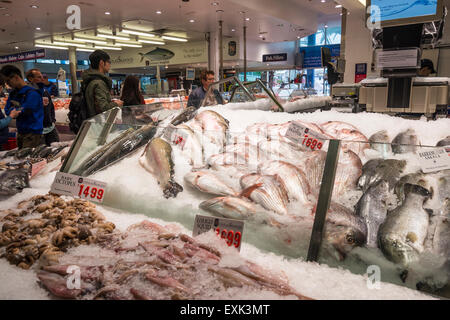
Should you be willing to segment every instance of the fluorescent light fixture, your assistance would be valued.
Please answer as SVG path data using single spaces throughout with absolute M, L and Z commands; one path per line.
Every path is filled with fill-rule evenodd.
M 105 15 L 110 15 L 112 13 L 109 12 L 105 12 Z
M 131 47 L 142 48 L 142 45 L 140 44 L 123 43 L 116 42 L 115 45 L 118 46 Z
M 30 5 L 30 7 L 36 9 L 40 7 L 36 5 Z
M 102 44 L 106 45 L 108 43 L 105 41 L 96 40 L 87 38 L 74 37 L 74 40 L 81 42 L 89 42 L 98 44 Z
M 89 52 L 93 52 L 96 50 L 92 49 L 87 49 L 81 48 L 77 48 L 76 51 Z
M 165 45 L 165 42 L 153 40 L 149 40 L 139 39 L 138 42 L 145 43 L 154 44 Z
M 194 23 L 196 21 L 194 19 L 190 19 L 189 21 L 190 23 Z
M 183 42 L 187 42 L 188 40 L 184 38 L 183 38 L 168 36 L 163 35 L 163 36 L 160 37 L 163 39 L 177 41 Z
M 119 47 L 111 47 L 99 46 L 95 46 L 94 49 L 99 49 L 110 50 L 114 50 L 118 51 L 123 49 Z
M 142 31 L 138 31 L 126 29 L 122 29 L 121 32 L 127 34 L 139 35 L 149 37 L 155 37 L 155 35 L 150 33 L 147 33 Z
M 55 46 L 43 44 L 35 44 L 35 47 L 47 48 L 56 49 L 64 50 L 68 50 L 68 48 L 67 47 Z
M 118 40 L 124 40 L 126 41 L 131 39 L 129 37 L 113 35 L 111 35 L 107 34 L 99 33 L 96 35 L 101 38 L 113 39 Z
M 342 6 L 343 5 L 339 4 L 334 7 L 336 8 L 341 8 Z
M 84 48 L 87 46 L 85 44 L 71 43 L 59 41 L 53 41 L 51 44 L 67 46 L 72 46 Z
M 36 27 L 36 31 L 37 29 L 38 31 L 42 29 L 40 27 Z
M 157 9 L 156 14 L 162 14 L 162 11 L 158 10 Z

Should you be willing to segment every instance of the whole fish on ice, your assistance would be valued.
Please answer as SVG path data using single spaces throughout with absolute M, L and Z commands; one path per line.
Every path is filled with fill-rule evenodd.
M 195 172 L 190 172 L 185 175 L 184 180 L 197 189 L 202 192 L 218 195 L 227 195 L 236 196 L 239 194 L 225 183 L 216 175 L 210 171 L 193 171 Z
M 167 142 L 159 138 L 153 138 L 147 145 L 142 155 L 139 160 L 140 165 L 143 167 L 153 175 L 154 175 L 162 189 L 165 198 L 174 197 L 183 190 L 182 186 L 177 183 L 173 180 L 174 170 L 174 164 L 172 158 L 172 148 Z
M 362 168 L 362 174 L 358 181 L 358 185 L 364 192 L 372 185 L 376 183 L 381 180 L 385 180 L 388 182 L 390 190 L 393 190 L 396 184 L 399 180 L 401 176 L 404 171 L 406 165 L 406 161 L 404 160 L 389 159 L 385 160 L 381 159 L 372 159 L 367 162 Z
M 4 195 L 9 196 L 14 195 L 20 192 L 24 189 L 30 187 L 29 181 L 28 170 L 24 168 L 17 169 L 0 171 L 0 195 Z
M 420 143 L 418 138 L 414 130 L 415 129 L 409 129 L 405 131 L 398 134 L 392 141 L 392 149 L 393 153 L 399 154 L 405 153 L 416 152 L 417 148 Z
M 392 148 L 390 144 L 391 140 L 386 130 L 382 130 L 377 132 L 371 136 L 370 136 L 369 140 L 370 144 L 370 148 L 375 150 L 379 152 L 382 156 L 386 156 L 392 152 Z

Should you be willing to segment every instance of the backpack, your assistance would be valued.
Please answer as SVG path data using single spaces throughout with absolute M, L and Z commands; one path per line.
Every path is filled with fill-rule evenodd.
M 88 86 L 91 81 L 96 79 L 100 79 L 102 78 L 93 77 L 87 81 L 83 81 L 80 92 L 72 95 L 71 101 L 69 105 L 69 114 L 68 112 L 69 124 L 70 130 L 75 134 L 77 134 L 84 120 L 90 119 L 87 102 L 85 97 L 85 93 Z
M 69 123 L 70 130 L 75 134 L 77 134 L 84 120 L 88 119 L 88 108 L 85 96 L 83 90 L 81 92 L 73 94 L 69 106 L 69 110 L 68 117 L 70 122 Z

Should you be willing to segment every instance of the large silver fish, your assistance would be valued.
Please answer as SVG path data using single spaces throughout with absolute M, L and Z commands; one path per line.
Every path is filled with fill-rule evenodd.
M 379 242 L 379 246 L 386 258 L 407 268 L 410 264 L 418 259 L 418 255 L 424 250 L 424 242 L 426 238 L 429 224 L 429 215 L 422 207 L 425 201 L 430 196 L 430 192 L 422 187 L 416 185 L 408 184 L 405 187 L 406 198 L 402 205 L 392 211 L 388 212 L 386 219 L 380 226 L 378 236 Z
M 240 182 L 243 189 L 244 189 L 241 194 L 259 204 L 268 210 L 271 210 L 281 215 L 288 215 L 287 207 L 289 199 L 287 193 L 282 184 L 280 184 L 274 176 L 261 175 L 257 174 L 250 174 L 245 176 L 241 177 Z
M 392 152 L 391 143 L 390 145 L 391 140 L 387 131 L 385 130 L 381 130 L 370 136 L 369 140 L 371 149 L 373 149 L 379 152 L 383 156 L 385 156 Z
M 185 175 L 184 180 L 197 189 L 202 192 L 218 195 L 227 195 L 236 196 L 239 194 L 229 186 L 211 171 L 194 171 L 189 173 Z
M 9 196 L 14 195 L 20 192 L 24 189 L 30 187 L 29 180 L 28 170 L 24 168 L 19 168 L 17 169 L 0 171 L 0 195 L 5 195 Z
M 144 126 L 135 131 L 131 132 L 115 143 L 110 146 L 96 161 L 93 165 L 84 170 L 81 174 L 83 176 L 87 176 L 94 173 L 111 164 L 119 160 L 128 155 L 132 152 L 137 150 L 144 145 L 154 136 L 156 132 L 156 127 L 152 124 Z
M 418 138 L 414 130 L 413 129 L 409 129 L 405 131 L 398 134 L 392 141 L 392 149 L 393 153 L 399 154 L 412 152 L 416 152 L 417 148 L 420 143 Z
M 226 197 L 219 197 L 204 201 L 199 206 L 201 209 L 214 214 L 220 216 L 232 219 L 246 220 L 251 219 L 252 221 L 277 225 L 273 217 L 272 213 L 261 206 L 243 197 L 236 197 L 228 196 Z
M 258 173 L 265 175 L 271 175 L 276 176 L 278 181 L 280 181 L 283 185 L 288 194 L 289 200 L 296 200 L 305 203 L 309 203 L 310 201 L 311 189 L 306 176 L 305 172 L 298 167 L 290 163 L 282 161 L 268 161 L 263 163 L 258 166 Z
M 365 192 L 356 205 L 356 215 L 361 216 L 365 220 L 367 227 L 367 245 L 370 247 L 377 247 L 377 238 L 379 226 L 384 222 L 387 214 L 387 207 L 386 200 L 389 195 L 389 184 L 384 180 L 380 180 L 378 183 L 372 186 Z
M 381 180 L 385 180 L 388 182 L 390 190 L 393 190 L 404 170 L 406 165 L 406 161 L 404 160 L 389 159 L 385 160 L 379 159 L 374 159 L 369 161 L 363 166 L 362 171 L 363 172 L 358 182 L 358 186 L 365 192 L 369 187 Z
M 167 142 L 159 138 L 153 138 L 147 145 L 142 155 L 139 160 L 139 163 L 148 171 L 155 176 L 159 184 L 163 190 L 164 198 L 174 197 L 183 190 L 182 186 L 177 183 L 173 180 L 174 170 L 174 164 L 172 160 L 172 148 Z

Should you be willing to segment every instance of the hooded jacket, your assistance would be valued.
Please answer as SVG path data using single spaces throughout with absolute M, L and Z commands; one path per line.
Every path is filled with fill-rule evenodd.
M 88 109 L 88 118 L 92 117 L 103 112 L 118 106 L 116 103 L 112 102 L 110 91 L 112 87 L 112 80 L 104 74 L 99 72 L 98 70 L 90 69 L 83 72 L 82 79 L 82 88 L 86 101 Z

